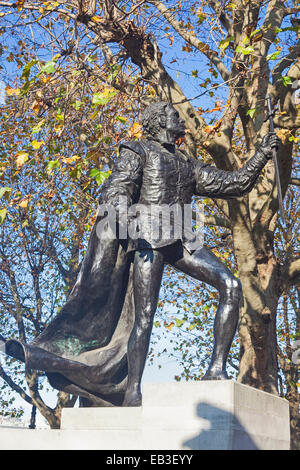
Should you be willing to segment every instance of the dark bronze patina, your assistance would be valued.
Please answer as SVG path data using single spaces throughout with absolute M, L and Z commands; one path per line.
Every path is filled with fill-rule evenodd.
M 204 281 L 217 289 L 220 297 L 214 325 L 214 347 L 210 364 L 203 380 L 227 379 L 226 360 L 237 327 L 241 287 L 240 282 L 233 275 L 207 247 L 197 249 L 191 248 L 190 240 L 173 237 L 152 239 L 147 230 L 147 220 L 141 216 L 138 222 L 141 229 L 141 237 L 126 240 L 101 236 L 97 231 L 97 224 L 103 220 L 104 215 L 98 215 L 90 237 L 87 251 L 76 283 L 62 310 L 43 332 L 30 344 L 23 344 L 16 340 L 7 340 L 6 353 L 25 362 L 28 368 L 45 371 L 50 382 L 55 388 L 80 396 L 82 406 L 140 406 L 142 400 L 140 385 L 148 350 L 154 315 L 156 310 L 164 264 L 169 264 L 200 281 Z M 160 102 L 148 106 L 143 117 L 143 125 L 147 137 L 139 142 L 127 142 L 121 145 L 120 154 L 110 176 L 102 190 L 100 202 L 113 205 L 117 213 L 120 228 L 132 223 L 119 205 L 120 195 L 126 198 L 128 208 L 136 203 L 147 205 L 190 205 L 193 195 L 227 199 L 239 197 L 249 192 L 254 185 L 263 167 L 272 156 L 273 149 L 280 142 L 273 132 L 265 136 L 255 155 L 239 171 L 227 172 L 191 158 L 176 147 L 175 141 L 185 133 L 184 122 L 171 104 Z

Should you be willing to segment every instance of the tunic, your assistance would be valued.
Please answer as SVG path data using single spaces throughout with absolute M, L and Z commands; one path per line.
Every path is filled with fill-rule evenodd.
M 188 155 L 176 148 L 174 153 L 160 143 L 153 140 L 148 139 L 138 142 L 128 142 L 121 145 L 119 157 L 108 180 L 105 182 L 99 204 L 110 204 L 115 209 L 117 216 L 119 239 L 123 239 L 123 245 L 127 251 L 140 250 L 148 248 L 155 249 L 172 244 L 180 240 L 189 252 L 193 252 L 197 248 L 196 238 L 200 233 L 195 234 L 188 224 L 191 219 L 191 203 L 194 195 L 198 196 L 227 199 L 243 196 L 251 190 L 268 159 L 260 150 L 240 169 L 236 171 L 224 171 L 198 160 L 190 158 Z

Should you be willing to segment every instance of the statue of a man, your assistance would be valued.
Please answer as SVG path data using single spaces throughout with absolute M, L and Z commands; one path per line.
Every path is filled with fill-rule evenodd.
M 176 141 L 185 134 L 185 124 L 173 106 L 163 102 L 157 102 L 146 109 L 142 118 L 143 127 L 147 137 L 142 143 L 131 142 L 121 145 L 119 157 L 104 190 L 104 198 L 118 207 L 116 195 L 126 196 L 128 206 L 136 202 L 148 206 L 158 206 L 178 204 L 182 206 L 190 204 L 193 195 L 215 198 L 229 199 L 242 196 L 252 189 L 263 167 L 272 156 L 272 148 L 280 143 L 275 134 L 268 134 L 256 153 L 243 168 L 234 172 L 226 172 L 197 160 L 190 158 L 176 147 Z M 156 310 L 164 265 L 168 264 L 200 281 L 206 282 L 217 289 L 219 293 L 219 304 L 214 323 L 214 346 L 210 365 L 203 379 L 208 380 L 228 379 L 226 371 L 226 360 L 236 331 L 239 313 L 239 303 L 242 295 L 240 282 L 222 262 L 206 247 L 194 250 L 190 249 L 189 242 L 183 239 L 165 238 L 162 233 L 160 238 L 153 240 L 150 235 L 147 240 L 148 231 L 142 229 L 146 220 L 141 219 L 139 228 L 143 238 L 129 240 L 127 249 L 134 250 L 133 285 L 135 310 L 135 320 L 128 344 L 128 383 L 124 401 L 124 406 L 137 406 L 141 404 L 141 392 L 140 385 L 148 350 L 154 315 Z
M 219 291 L 219 303 L 214 326 L 214 345 L 211 361 L 203 380 L 227 379 L 226 362 L 237 326 L 241 293 L 241 283 L 206 246 L 196 247 L 182 233 L 178 235 L 171 217 L 171 232 L 166 236 L 160 231 L 159 236 L 153 237 L 149 228 L 149 218 L 147 214 L 128 215 L 130 208 L 137 203 L 141 207 L 167 207 L 175 205 L 183 209 L 190 204 L 194 195 L 207 197 L 228 199 L 242 196 L 252 189 L 261 171 L 272 155 L 272 149 L 281 143 L 273 132 L 265 136 L 255 155 L 238 171 L 228 172 L 191 158 L 176 147 L 176 141 L 185 134 L 185 123 L 171 104 L 158 102 L 149 106 L 144 113 L 142 122 L 146 136 L 144 140 L 127 142 L 121 145 L 119 156 L 113 169 L 101 192 L 100 206 L 109 205 L 116 211 L 118 224 L 117 237 L 111 239 L 96 229 L 105 219 L 103 213 L 98 215 L 78 279 L 65 305 L 57 316 L 37 339 L 28 345 L 14 340 L 6 341 L 6 352 L 23 361 L 32 369 L 45 370 L 50 382 L 55 388 L 80 396 L 85 406 L 108 406 L 112 405 L 141 406 L 141 381 L 148 350 L 154 315 L 156 310 L 164 265 L 168 264 L 200 281 L 206 282 Z M 135 237 L 129 229 L 135 221 Z M 119 203 L 121 199 L 126 201 L 125 207 Z

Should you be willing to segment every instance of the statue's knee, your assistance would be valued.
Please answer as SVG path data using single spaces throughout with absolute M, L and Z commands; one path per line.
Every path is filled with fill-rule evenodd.
M 152 306 L 147 306 L 145 307 L 144 307 L 143 311 L 138 313 L 136 316 L 136 326 L 137 326 L 139 330 L 144 331 L 142 330 L 147 330 L 152 324 L 153 317 L 154 313 L 152 308 L 150 307 Z
M 242 285 L 239 279 L 234 278 L 232 282 L 232 288 L 233 290 L 239 298 L 239 300 L 242 296 Z
M 224 287 L 226 292 L 230 297 L 233 296 L 236 298 L 241 299 L 242 297 L 242 287 L 241 283 L 238 278 L 232 277 L 226 277 L 224 280 Z

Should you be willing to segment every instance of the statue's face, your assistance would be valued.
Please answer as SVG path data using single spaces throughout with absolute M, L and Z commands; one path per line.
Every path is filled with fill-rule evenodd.
M 185 135 L 185 122 L 184 120 L 180 118 L 179 114 L 175 109 L 173 106 L 170 105 L 166 107 L 165 114 L 165 127 L 168 132 L 173 135 L 176 139 Z

